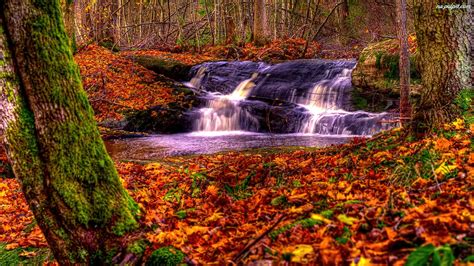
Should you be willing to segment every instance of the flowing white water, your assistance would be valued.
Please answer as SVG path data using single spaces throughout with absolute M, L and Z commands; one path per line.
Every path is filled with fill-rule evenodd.
M 370 113 L 361 111 L 351 112 L 344 110 L 348 105 L 351 87 L 351 75 L 354 65 L 345 61 L 298 61 L 271 66 L 246 62 L 236 62 L 232 70 L 232 63 L 210 63 L 199 68 L 192 79 L 187 85 L 191 87 L 206 90 L 207 84 L 211 84 L 214 91 L 232 91 L 224 95 L 218 92 L 209 92 L 205 98 L 206 106 L 198 110 L 198 116 L 194 124 L 194 130 L 203 134 L 215 132 L 222 133 L 227 132 L 258 131 L 267 126 L 266 132 L 273 132 L 275 124 L 279 132 L 310 134 L 337 135 L 371 135 L 381 130 L 390 128 L 390 125 L 384 125 L 380 122 L 388 115 L 384 113 Z M 267 115 L 273 112 L 280 112 L 274 118 L 281 119 L 272 126 Z M 282 109 L 278 109 L 278 105 L 273 105 L 276 100 L 287 105 Z M 253 67 L 256 73 L 249 72 L 244 66 Z M 250 95 L 255 96 L 252 100 L 247 100 Z M 264 101 L 255 101 L 260 98 Z M 236 83 L 246 77 L 242 82 Z
M 253 73 L 252 77 L 240 83 L 232 93 L 228 95 L 218 95 L 214 94 L 208 99 L 206 108 L 200 108 L 200 116 L 196 124 L 197 125 L 195 129 L 198 131 L 212 132 L 219 131 L 240 131 L 248 126 L 242 128 L 242 124 L 249 123 L 258 124 L 258 122 L 246 111 L 239 106 L 240 101 L 245 100 L 255 85 L 253 82 L 257 75 Z
M 202 79 L 204 76 L 206 71 L 206 67 L 200 67 L 197 72 L 192 78 L 189 82 L 185 82 L 184 85 L 191 88 L 199 90 L 201 89 L 201 83 Z

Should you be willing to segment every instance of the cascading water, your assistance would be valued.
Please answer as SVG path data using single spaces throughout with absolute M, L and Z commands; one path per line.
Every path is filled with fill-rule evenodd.
M 195 67 L 192 71 L 194 76 L 187 86 L 208 92 L 205 97 L 206 106 L 198 110 L 198 117 L 194 124 L 195 131 L 240 131 L 337 135 L 370 135 L 393 126 L 382 122 L 388 117 L 387 113 L 370 113 L 361 111 L 351 112 L 346 110 L 350 104 L 351 74 L 356 62 L 348 61 L 299 60 L 273 65 L 267 65 L 263 63 L 243 62 L 211 62 Z
M 240 102 L 246 99 L 251 90 L 255 85 L 253 82 L 258 75 L 253 73 L 252 77 L 241 82 L 231 94 L 225 95 L 219 95 L 219 93 L 212 93 L 207 96 L 207 107 L 199 109 L 200 115 L 196 123 L 195 129 L 198 131 L 227 131 L 254 130 L 258 130 L 258 122 L 247 111 L 242 109 L 239 105 Z

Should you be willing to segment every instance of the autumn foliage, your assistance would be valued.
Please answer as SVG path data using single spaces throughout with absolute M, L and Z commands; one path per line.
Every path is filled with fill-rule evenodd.
M 257 61 L 270 61 L 275 62 L 283 60 L 292 60 L 306 58 L 314 58 L 320 52 L 321 48 L 317 42 L 310 42 L 305 52 L 306 41 L 304 39 L 294 38 L 288 39 L 276 39 L 262 47 L 258 47 L 251 43 L 247 43 L 242 47 L 233 45 L 221 46 L 212 46 L 208 47 L 203 51 L 205 55 L 229 59 Z
M 158 163 L 139 164 L 130 162 L 116 162 L 125 187 L 145 212 L 141 220 L 143 233 L 151 244 L 145 254 L 149 256 L 152 250 L 164 246 L 173 246 L 183 251 L 191 261 L 200 264 L 215 262 L 219 264 L 234 262 L 248 263 L 257 260 L 304 262 L 317 262 L 321 264 L 334 264 L 367 263 L 400 265 L 416 247 L 430 243 L 436 246 L 450 244 L 457 258 L 464 258 L 472 253 L 472 189 L 474 173 L 474 155 L 472 151 L 473 126 L 466 125 L 462 120 L 458 120 L 435 135 L 419 140 L 408 139 L 405 133 L 397 129 L 377 135 L 374 139 L 356 139 L 348 144 L 311 151 L 270 152 L 259 154 L 251 152 L 231 152 L 222 154 L 187 157 L 167 158 Z M 0 242 L 8 243 L 8 248 L 25 247 L 44 247 L 46 244 L 23 197 L 18 182 L 13 179 L 0 179 Z
M 143 110 L 153 106 L 167 104 L 177 100 L 176 95 L 173 94 L 169 82 L 163 82 L 157 78 L 157 74 L 144 68 L 136 64 L 129 59 L 114 53 L 107 49 L 96 45 L 88 45 L 74 57 L 80 68 L 84 88 L 94 109 L 97 121 L 115 120 L 119 120 L 123 118 L 123 112 L 127 110 Z

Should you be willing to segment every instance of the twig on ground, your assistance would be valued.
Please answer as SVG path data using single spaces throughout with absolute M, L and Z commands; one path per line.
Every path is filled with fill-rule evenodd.
M 255 239 L 247 244 L 244 249 L 235 256 L 233 260 L 233 263 L 238 264 L 241 259 L 247 254 L 249 250 L 269 233 L 284 219 L 286 215 L 282 214 L 275 223 L 261 234 Z

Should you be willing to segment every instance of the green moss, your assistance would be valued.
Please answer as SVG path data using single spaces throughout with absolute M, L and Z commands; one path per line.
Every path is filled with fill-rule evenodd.
M 36 84 L 30 96 L 48 99 L 55 110 L 63 110 L 65 115 L 60 118 L 51 120 L 49 125 L 44 127 L 41 132 L 36 132 L 34 116 L 29 107 L 22 99 L 14 99 L 13 89 L 7 93 L 13 95 L 10 100 L 17 108 L 18 119 L 9 126 L 6 132 L 10 145 L 15 147 L 13 155 L 23 176 L 23 185 L 33 190 L 44 183 L 42 174 L 46 169 L 51 187 L 51 205 L 64 206 L 71 210 L 62 214 L 62 219 L 67 220 L 69 224 L 82 225 L 86 227 L 106 227 L 119 236 L 137 227 L 136 217 L 139 213 L 138 205 L 130 197 L 123 187 L 117 173 L 101 139 L 93 117 L 93 111 L 82 88 L 78 67 L 74 62 L 62 21 L 58 2 L 37 0 L 32 3 L 39 9 L 38 14 L 30 23 L 32 29 L 30 53 L 32 62 L 37 62 L 43 67 L 26 69 L 25 76 L 41 76 L 40 84 Z M 40 161 L 39 151 L 37 139 L 41 140 L 43 147 L 41 156 L 45 164 Z M 28 71 L 35 71 L 31 75 Z M 56 111 L 49 114 L 57 114 Z
M 159 74 L 178 80 L 182 80 L 186 79 L 189 72 L 191 68 L 191 66 L 183 63 L 179 61 L 172 59 L 155 56 L 133 56 L 132 59 L 137 63 L 148 69 L 153 71 Z
M 144 240 L 139 240 L 134 242 L 127 247 L 127 251 L 136 255 L 142 255 L 145 251 L 147 245 Z
M 184 219 L 187 217 L 187 213 L 186 210 L 179 210 L 181 211 L 177 211 L 175 214 L 175 216 L 179 218 L 180 219 Z
M 367 53 L 361 53 L 358 61 L 360 63 L 364 63 L 367 58 Z
M 99 45 L 103 47 L 112 51 L 113 52 L 119 52 L 120 50 L 114 42 L 109 40 L 104 40 L 100 42 L 99 41 Z
M 375 59 L 376 57 L 375 65 L 377 69 L 381 69 L 382 68 L 382 64 L 381 61 L 382 57 L 384 54 L 383 52 L 379 51 L 375 53 Z
M 169 247 L 163 247 L 158 249 L 153 252 L 151 256 L 146 263 L 146 266 L 173 266 L 180 265 L 183 261 L 185 257 L 185 254 L 181 251 L 171 246 L 167 246 Z
M 56 233 L 61 239 L 68 239 L 67 233 L 65 232 L 63 228 L 61 228 L 57 230 Z
M 52 252 L 47 248 L 25 248 L 27 249 L 19 248 L 8 250 L 6 248 L 6 243 L 0 243 L 0 264 L 3 265 L 44 265 L 53 262 L 54 258 Z M 35 252 L 36 255 L 32 257 L 27 257 L 19 255 L 25 251 L 30 252 Z
M 287 199 L 285 195 L 282 195 L 278 196 L 271 200 L 271 205 L 274 206 L 279 206 L 284 204 L 287 203 Z
M 343 232 L 339 237 L 338 235 L 335 239 L 337 243 L 342 244 L 342 245 L 347 243 L 350 239 L 352 235 L 350 229 L 348 227 L 344 227 Z
M 468 117 L 468 116 L 472 116 L 473 108 L 472 101 L 473 103 L 474 94 L 474 90 L 471 88 L 467 88 L 462 90 L 461 90 L 455 100 L 455 103 L 461 111 L 461 115 Z
M 315 226 L 316 225 L 321 225 L 323 222 L 319 220 L 316 220 L 311 218 L 307 218 L 300 221 L 297 223 L 299 224 L 304 228 L 311 228 Z
M 366 98 L 362 96 L 359 90 L 354 89 L 353 91 L 352 89 L 352 96 L 351 98 L 353 106 L 358 110 L 366 110 L 368 107 L 368 102 Z
M 333 210 L 325 210 L 320 213 L 321 215 L 322 216 L 328 219 L 330 219 L 332 216 L 334 212 Z
M 89 264 L 87 265 L 113 265 L 112 261 L 114 257 L 118 254 L 117 248 L 111 248 L 106 251 L 100 250 L 92 254 L 91 255 L 89 259 Z
M 311 218 L 307 218 L 305 219 L 299 220 L 295 222 L 281 227 L 269 233 L 269 237 L 273 240 L 276 240 L 279 235 L 286 232 L 299 225 L 303 228 L 311 228 L 315 226 L 315 225 L 319 225 L 323 223 L 322 221 L 316 220 Z

